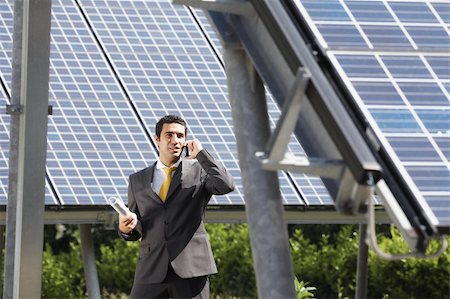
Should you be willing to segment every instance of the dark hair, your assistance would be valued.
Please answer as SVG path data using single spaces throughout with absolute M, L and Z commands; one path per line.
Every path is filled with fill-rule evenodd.
M 185 120 L 179 116 L 175 115 L 167 115 L 163 117 L 156 123 L 155 131 L 156 135 L 156 136 L 160 137 L 161 132 L 164 124 L 177 123 L 185 127 L 185 133 L 187 136 L 187 128 Z

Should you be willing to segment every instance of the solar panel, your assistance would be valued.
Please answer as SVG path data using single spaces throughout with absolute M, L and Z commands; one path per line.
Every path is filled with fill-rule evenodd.
M 388 151 L 405 177 L 409 177 L 438 218 L 440 226 L 450 226 L 450 166 L 448 148 L 450 133 L 450 92 L 449 88 L 450 40 L 449 19 L 450 3 L 442 1 L 351 1 L 320 1 L 300 0 L 295 2 L 312 31 L 320 42 L 320 46 L 338 72 L 384 146 Z
M 48 138 L 47 173 L 58 197 L 63 205 L 79 205 L 106 204 L 106 197 L 119 195 L 126 198 L 128 175 L 138 169 L 145 167 L 146 161 L 155 157 L 154 151 L 132 108 L 90 31 L 73 1 L 54 1 L 52 8 L 52 38 L 50 64 L 50 83 L 49 100 L 53 108 L 53 115 L 49 117 Z M 0 54 L 1 75 L 9 90 L 11 84 L 12 18 L 12 1 L 8 5 L 2 4 L 0 11 L 0 21 L 7 29 L 2 31 Z M 2 186 L 8 185 L 2 181 Z
M 227 98 L 226 77 L 220 61 L 201 31 L 188 8 L 181 6 L 173 6 L 167 1 L 118 1 L 119 6 L 111 6 L 109 2 L 81 0 L 81 6 L 119 77 L 123 80 L 125 88 L 147 127 L 148 131 L 153 132 L 153 125 L 163 114 L 172 113 L 181 115 L 187 120 L 191 136 L 197 138 L 223 162 L 236 180 L 237 190 L 227 196 L 214 198 L 211 204 L 243 204 L 242 188 L 230 108 Z M 310 194 L 312 202 L 323 203 L 328 200 L 327 193 L 322 190 L 315 190 L 315 178 L 293 178 L 284 173 L 280 173 L 280 184 L 285 204 L 304 205 L 296 187 L 305 188 L 304 194 Z M 290 180 L 297 181 L 295 188 Z
M 54 115 L 49 117 L 48 140 L 47 173 L 56 197 L 52 203 L 60 202 L 64 205 L 103 205 L 106 197 L 118 195 L 126 199 L 127 178 L 129 174 L 148 165 L 156 156 L 149 137 L 158 118 L 168 113 L 180 114 L 187 120 L 191 135 L 197 138 L 226 165 L 236 182 L 237 190 L 229 195 L 215 198 L 210 203 L 219 205 L 243 204 L 243 193 L 226 87 L 226 77 L 217 52 L 220 46 L 202 12 L 198 11 L 194 13 L 185 7 L 173 6 L 167 1 L 121 1 L 113 2 L 60 0 L 52 3 L 52 19 L 49 99 L 54 108 Z M 319 178 L 297 174 L 289 174 L 282 172 L 280 176 L 280 186 L 285 204 L 302 205 L 313 205 L 334 204 Z M 8 93 L 11 79 L 13 1 L 0 4 L 0 72 Z M 280 114 L 279 108 L 269 96 L 269 110 L 272 128 Z M 297 140 L 293 137 L 288 150 L 297 154 L 304 154 Z M 207 41 L 202 30 L 209 30 Z M 208 42 L 213 40 L 213 50 Z

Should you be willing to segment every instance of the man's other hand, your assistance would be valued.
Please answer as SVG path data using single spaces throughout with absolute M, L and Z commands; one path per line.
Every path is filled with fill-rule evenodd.
M 198 156 L 197 155 L 203 148 L 199 140 L 197 139 L 192 139 L 194 140 L 187 141 L 185 145 L 186 146 L 188 147 L 190 155 L 186 158 L 190 159 L 194 159 Z
M 130 234 L 137 224 L 137 217 L 135 213 L 131 213 L 131 214 L 127 216 L 121 216 L 123 215 L 119 214 L 119 229 L 121 232 L 126 234 Z

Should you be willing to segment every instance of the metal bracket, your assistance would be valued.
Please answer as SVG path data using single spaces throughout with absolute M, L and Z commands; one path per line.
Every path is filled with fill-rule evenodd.
M 17 104 L 13 105 L 6 105 L 6 114 L 13 115 L 19 115 L 23 113 L 23 105 Z M 53 115 L 53 107 L 54 106 L 50 105 L 48 107 L 48 115 Z
M 23 106 L 19 104 L 15 105 L 6 105 L 6 114 L 15 115 L 17 115 L 22 114 L 23 110 Z

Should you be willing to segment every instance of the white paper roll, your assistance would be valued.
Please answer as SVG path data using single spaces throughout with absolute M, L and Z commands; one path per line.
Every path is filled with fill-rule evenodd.
M 123 216 L 128 216 L 132 214 L 132 212 L 128 209 L 120 198 L 114 197 L 110 197 L 108 200 L 108 202 L 117 212 Z

